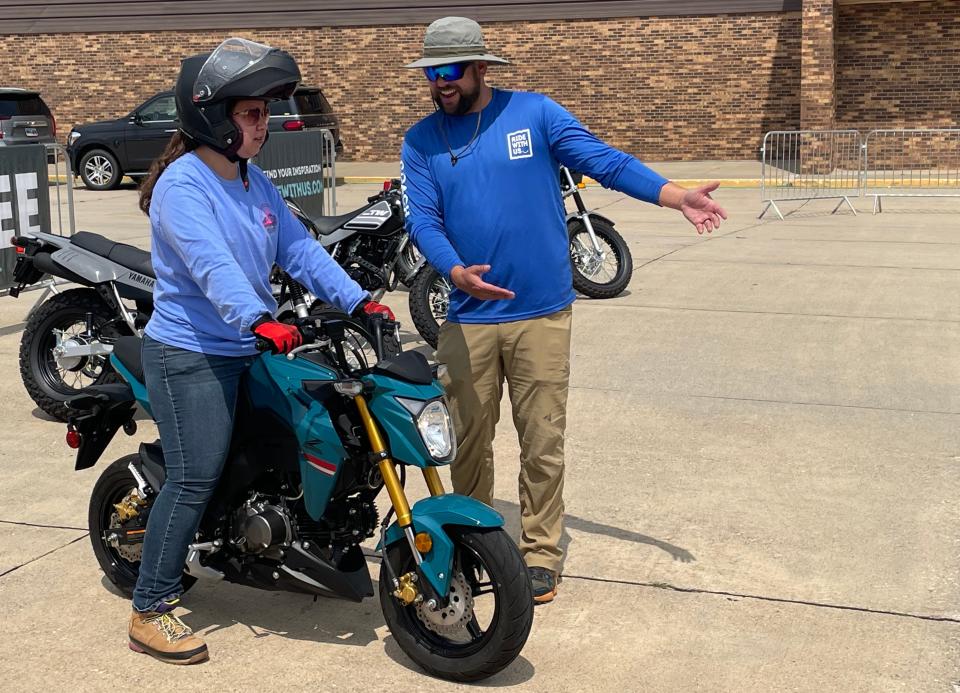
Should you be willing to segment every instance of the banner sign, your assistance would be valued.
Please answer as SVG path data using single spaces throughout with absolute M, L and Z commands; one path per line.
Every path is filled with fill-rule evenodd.
M 278 189 L 282 197 L 290 197 L 310 217 L 324 216 L 324 169 L 323 165 L 324 133 L 319 130 L 282 133 L 271 133 L 268 141 L 254 161 L 264 172 Z
M 12 237 L 31 231 L 49 232 L 51 227 L 46 148 L 41 144 L 0 147 L 0 290 L 13 287 L 13 271 L 16 260 L 16 251 L 11 242 Z

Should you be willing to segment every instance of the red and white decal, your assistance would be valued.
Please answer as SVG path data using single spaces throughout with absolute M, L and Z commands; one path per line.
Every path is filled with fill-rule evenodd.
M 337 467 L 334 463 L 321 459 L 309 454 L 304 454 L 305 458 L 309 465 L 315 469 L 329 476 L 334 476 L 337 471 Z

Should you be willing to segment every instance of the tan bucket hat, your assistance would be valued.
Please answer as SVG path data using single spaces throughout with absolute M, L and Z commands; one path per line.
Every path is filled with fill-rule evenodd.
M 468 18 L 451 16 L 439 19 L 430 24 L 426 30 L 423 43 L 423 58 L 404 66 L 408 68 L 424 68 L 459 62 L 480 61 L 502 64 L 509 64 L 508 60 L 498 57 L 487 52 L 481 29 L 478 23 Z

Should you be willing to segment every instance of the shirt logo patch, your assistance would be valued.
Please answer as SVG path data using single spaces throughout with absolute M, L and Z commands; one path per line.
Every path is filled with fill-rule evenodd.
M 513 132 L 507 134 L 507 139 L 508 151 L 510 160 L 529 158 L 533 156 L 531 136 L 529 128 Z
M 265 204 L 260 208 L 263 215 L 262 224 L 265 230 L 270 231 L 275 230 L 277 223 L 277 216 L 272 211 L 269 205 Z

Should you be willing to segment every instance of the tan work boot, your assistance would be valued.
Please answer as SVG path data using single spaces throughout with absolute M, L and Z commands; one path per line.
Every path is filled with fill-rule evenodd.
M 173 664 L 193 664 L 205 661 L 209 658 L 207 646 L 201 638 L 193 634 L 192 630 L 170 612 L 139 612 L 134 610 L 131 616 L 129 627 L 129 648 L 136 652 L 148 654 L 161 661 Z

